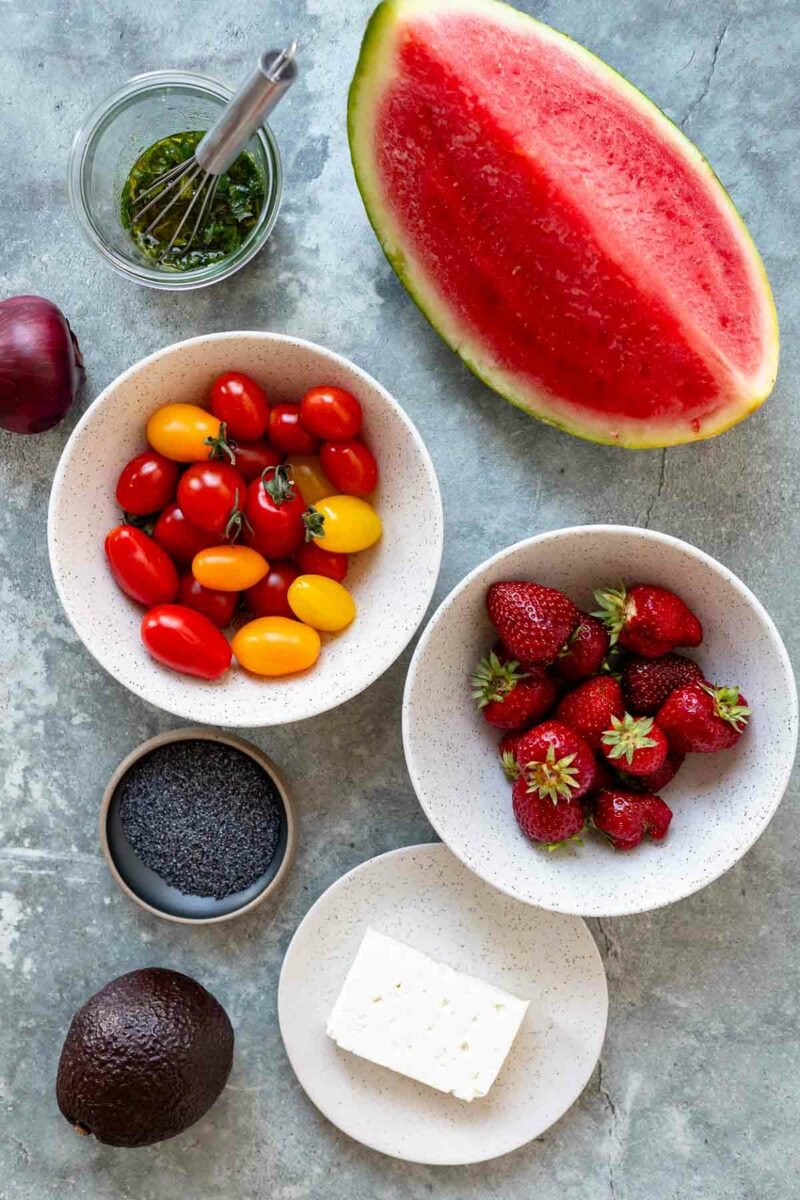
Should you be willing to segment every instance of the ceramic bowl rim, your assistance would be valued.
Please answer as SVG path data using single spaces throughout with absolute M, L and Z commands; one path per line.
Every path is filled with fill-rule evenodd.
M 112 380 L 88 407 L 72 431 L 63 449 L 53 477 L 48 506 L 47 539 L 51 572 L 62 607 L 82 644 L 103 669 L 135 696 L 181 719 L 195 722 L 197 718 L 191 704 L 153 699 L 148 686 L 135 687 L 120 676 L 113 663 L 103 662 L 79 629 L 56 565 L 54 525 L 61 491 L 78 437 L 103 407 L 114 402 L 119 388 L 139 372 L 148 369 L 160 360 L 184 348 L 246 338 L 291 346 L 316 354 L 352 373 L 378 394 L 382 402 L 396 415 L 415 448 L 430 486 L 435 519 L 436 542 L 425 607 L 403 645 L 389 658 L 369 658 L 369 670 L 333 704 L 320 703 L 299 715 L 292 714 L 280 719 L 273 719 L 266 725 L 246 726 L 252 728 L 269 728 L 319 716 L 355 698 L 378 680 L 400 657 L 424 620 L 440 574 L 444 541 L 444 514 L 440 487 L 432 457 L 414 423 L 394 396 L 368 372 L 344 356 L 308 339 L 270 331 L 244 330 L 204 334 L 170 344 L 141 359 Z M 245 724 L 238 713 L 225 720 L 224 714 L 215 714 L 214 723 L 226 728 L 242 728 Z
M 252 911 L 281 887 L 293 863 L 297 844 L 297 827 L 292 806 L 283 776 L 273 762 L 261 749 L 250 742 L 221 730 L 197 726 L 163 732 L 146 740 L 129 752 L 113 772 L 105 789 L 99 813 L 99 836 L 102 853 L 112 876 L 123 893 L 141 908 L 160 919 L 183 925 L 198 926 L 217 924 L 234 919 Z M 202 740 L 230 746 L 248 755 L 269 775 L 278 790 L 285 815 L 287 832 L 286 841 L 281 862 L 275 874 L 258 894 L 241 907 L 216 916 L 195 918 L 169 913 L 152 905 L 131 888 L 119 871 L 108 838 L 108 814 L 115 791 L 126 774 L 135 763 L 152 751 L 166 745 L 189 740 Z
M 756 596 L 738 576 L 718 560 L 692 544 L 666 533 L 641 527 L 616 524 L 600 523 L 568 526 L 534 535 L 505 547 L 477 565 L 455 586 L 439 605 L 429 620 L 417 644 L 407 673 L 402 703 L 402 739 L 407 768 L 418 802 L 437 834 L 459 860 L 487 883 L 515 899 L 554 911 L 586 917 L 614 917 L 652 911 L 665 907 L 700 891 L 721 877 L 746 855 L 770 823 L 788 787 L 794 766 L 798 739 L 798 691 L 791 660 L 774 621 Z M 791 735 L 791 752 L 787 753 L 783 772 L 774 787 L 772 801 L 760 822 L 750 831 L 745 845 L 720 858 L 707 877 L 697 884 L 679 888 L 656 903 L 604 905 L 601 912 L 592 907 L 581 908 L 529 900 L 501 881 L 481 874 L 444 836 L 423 798 L 424 791 L 412 750 L 410 724 L 411 694 L 421 660 L 437 629 L 440 619 L 455 600 L 483 574 L 514 553 L 546 542 L 584 537 L 588 534 L 598 537 L 610 534 L 636 537 L 681 550 L 734 587 L 763 624 L 771 644 L 786 673 L 790 686 L 786 699 Z

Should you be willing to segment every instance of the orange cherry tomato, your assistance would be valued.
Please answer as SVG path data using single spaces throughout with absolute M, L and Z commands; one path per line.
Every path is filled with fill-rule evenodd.
M 337 493 L 338 489 L 327 476 L 322 468 L 320 460 L 316 455 L 290 455 L 285 464 L 293 481 L 301 493 L 307 505 L 314 505 L 320 500 Z
M 192 561 L 192 575 L 203 587 L 214 590 L 239 592 L 254 586 L 267 574 L 269 567 L 267 560 L 260 554 L 251 548 L 239 545 L 220 545 L 199 551 Z
M 147 424 L 147 439 L 151 446 L 166 458 L 178 462 L 198 462 L 225 453 L 225 439 L 221 421 L 214 415 L 194 404 L 174 403 L 162 407 L 152 414 Z
M 272 677 L 296 673 L 307 669 L 315 663 L 319 655 L 321 643 L 319 635 L 316 630 L 298 621 L 279 616 L 268 616 L 251 621 L 238 630 L 232 641 L 232 649 L 241 666 L 255 674 Z

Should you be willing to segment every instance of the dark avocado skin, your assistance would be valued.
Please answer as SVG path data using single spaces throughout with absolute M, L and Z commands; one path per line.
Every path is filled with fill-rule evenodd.
M 58 1105 L 64 1117 L 82 1133 L 92 1134 L 101 1142 L 112 1146 L 141 1147 L 179 1135 L 202 1117 L 219 1097 L 229 1076 L 233 1059 L 234 1033 L 227 1014 L 214 997 L 190 977 L 167 969 L 149 968 L 125 974 L 107 984 L 78 1010 L 67 1034 L 60 1058 L 56 1088 Z

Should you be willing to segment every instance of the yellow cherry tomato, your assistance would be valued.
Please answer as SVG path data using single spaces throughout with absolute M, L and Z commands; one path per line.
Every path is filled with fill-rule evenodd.
M 356 614 L 355 603 L 347 589 L 331 578 L 313 574 L 299 575 L 288 588 L 287 599 L 290 607 L 298 619 L 318 630 L 329 632 L 337 632 L 347 627 L 353 620 Z
M 242 591 L 255 585 L 268 573 L 269 565 L 266 559 L 254 549 L 240 545 L 222 545 L 200 550 L 194 557 L 192 563 L 192 575 L 204 587 L 221 591 Z
M 325 550 L 344 553 L 354 553 L 365 549 L 377 542 L 382 532 L 382 524 L 375 510 L 364 500 L 350 495 L 334 495 L 317 502 L 315 508 L 324 518 L 323 535 L 314 539 Z
M 212 447 L 205 442 L 207 438 L 217 439 L 220 435 L 221 421 L 211 413 L 197 406 L 183 403 L 173 403 L 158 409 L 148 420 L 146 434 L 150 445 L 165 457 L 174 461 L 188 463 L 208 460 Z
M 288 458 L 286 465 L 291 471 L 292 477 L 296 483 L 307 505 L 316 505 L 318 501 L 336 493 L 336 489 L 324 473 L 319 458 L 315 456 L 307 456 L 293 455 Z
M 315 664 L 320 651 L 320 637 L 316 630 L 298 621 L 278 616 L 268 616 L 251 621 L 238 630 L 232 641 L 232 651 L 242 667 L 256 674 L 264 676 L 281 676 L 305 670 Z

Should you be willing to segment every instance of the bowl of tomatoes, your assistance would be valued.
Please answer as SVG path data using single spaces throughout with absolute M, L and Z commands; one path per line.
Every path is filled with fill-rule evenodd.
M 441 499 L 433 464 L 420 436 L 400 405 L 373 378 L 341 356 L 313 343 L 279 334 L 248 332 L 211 334 L 172 345 L 136 364 L 111 384 L 87 410 L 65 446 L 53 483 L 47 530 L 51 565 L 60 600 L 80 639 L 103 667 L 136 695 L 184 719 L 223 726 L 259 727 L 305 719 L 333 708 L 364 690 L 390 666 L 410 641 L 431 600 L 441 561 L 443 526 Z

